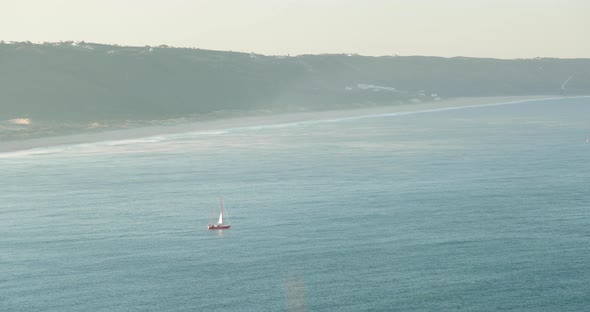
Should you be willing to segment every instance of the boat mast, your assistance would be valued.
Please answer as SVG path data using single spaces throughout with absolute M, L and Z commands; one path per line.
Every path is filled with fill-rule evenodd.
M 223 200 L 221 196 L 220 198 L 220 213 L 219 217 L 218 224 L 223 224 L 223 219 L 224 215 L 223 208 Z

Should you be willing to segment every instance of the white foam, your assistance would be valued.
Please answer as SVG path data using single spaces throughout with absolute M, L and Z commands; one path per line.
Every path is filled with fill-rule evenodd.
M 187 139 L 205 136 L 213 136 L 230 134 L 238 132 L 260 131 L 326 123 L 344 122 L 370 118 L 378 118 L 393 117 L 467 109 L 488 107 L 564 99 L 579 98 L 590 98 L 590 96 L 578 96 L 574 97 L 558 97 L 537 99 L 521 100 L 497 103 L 437 108 L 403 112 L 384 113 L 370 114 L 348 117 L 312 120 L 297 122 L 292 122 L 230 128 L 213 130 L 195 131 L 180 133 L 151 136 L 141 138 L 103 141 L 92 143 L 73 144 L 31 149 L 12 152 L 0 153 L 0 158 L 8 158 L 28 156 L 38 156 L 54 154 L 85 155 L 106 152 L 127 152 L 138 151 L 133 148 L 137 145 L 142 145 L 142 150 L 153 144 L 167 143 L 174 144 L 179 144 L 186 143 Z

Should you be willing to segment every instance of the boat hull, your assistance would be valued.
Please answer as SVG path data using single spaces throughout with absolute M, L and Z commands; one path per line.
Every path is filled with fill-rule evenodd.
M 218 230 L 229 229 L 230 227 L 230 225 L 208 225 L 208 230 Z

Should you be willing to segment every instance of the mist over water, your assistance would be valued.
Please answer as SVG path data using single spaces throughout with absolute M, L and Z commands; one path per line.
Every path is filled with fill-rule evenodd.
M 415 113 L 237 128 L 46 148 L 5 154 L 0 157 L 0 310 L 15 311 L 209 310 L 254 311 L 499 311 L 583 311 L 590 302 L 589 222 L 590 196 L 587 189 L 589 178 L 590 99 L 578 98 Z M 223 196 L 232 221 L 231 231 L 206 231 L 210 208 L 217 208 L 219 196 Z
M 46 147 L 26 149 L 14 152 L 8 152 L 0 153 L 0 158 L 7 158 L 31 155 L 39 155 L 65 152 L 69 156 L 75 156 L 79 154 L 88 154 L 108 152 L 122 152 L 126 151 L 137 152 L 139 147 L 140 151 L 164 149 L 169 147 L 176 148 L 176 145 L 196 143 L 203 143 L 198 138 L 203 136 L 232 134 L 232 136 L 241 138 L 240 134 L 246 134 L 263 130 L 303 126 L 327 123 L 351 121 L 370 118 L 399 117 L 410 115 L 435 113 L 455 110 L 474 109 L 493 106 L 516 105 L 526 103 L 543 102 L 568 99 L 583 99 L 590 98 L 590 96 L 577 96 L 566 98 L 548 98 L 507 101 L 488 104 L 479 104 L 426 109 L 419 108 L 408 111 L 365 114 L 360 113 L 356 116 L 306 120 L 293 122 L 273 123 L 272 117 L 260 121 L 260 125 L 226 127 L 220 126 L 212 130 L 206 130 L 188 131 L 129 139 L 101 140 L 92 143 L 62 144 Z

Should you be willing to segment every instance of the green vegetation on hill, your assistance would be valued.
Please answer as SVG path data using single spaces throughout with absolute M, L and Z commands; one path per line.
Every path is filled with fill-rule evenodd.
M 192 115 L 204 115 L 219 111 L 266 111 L 279 112 L 305 110 L 317 110 L 394 104 L 410 101 L 430 101 L 439 97 L 533 95 L 590 94 L 590 59 L 551 59 L 545 58 L 513 60 L 408 56 L 371 57 L 354 55 L 305 55 L 290 57 L 167 47 L 126 47 L 79 42 L 38 44 L 24 43 L 0 43 L 0 121 L 15 118 L 30 118 L 34 120 L 89 122 L 100 120 L 142 120 L 171 118 Z M 562 90 L 562 84 L 571 77 Z

